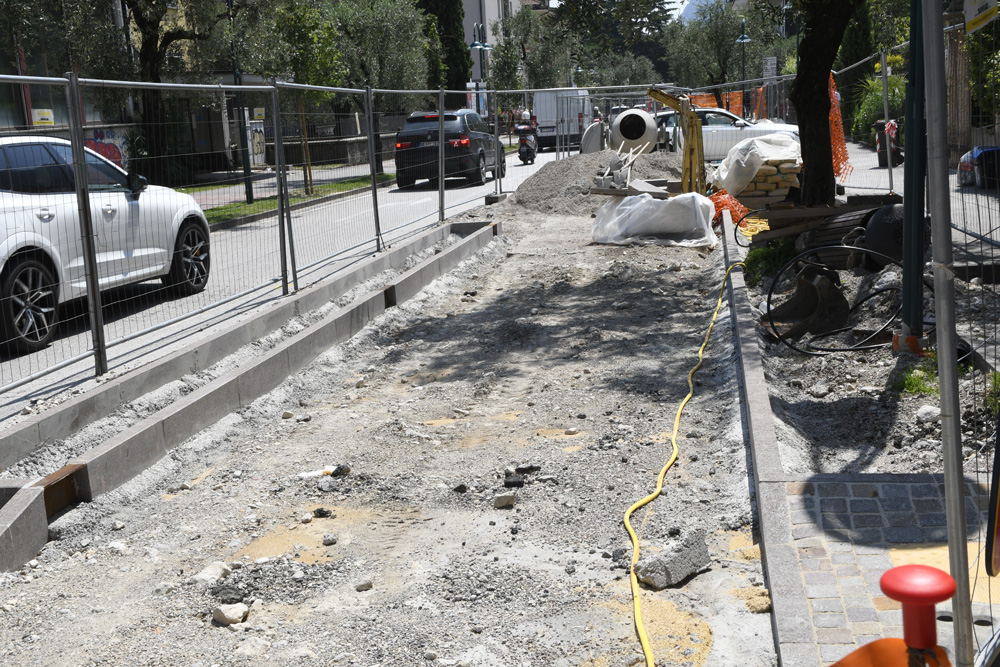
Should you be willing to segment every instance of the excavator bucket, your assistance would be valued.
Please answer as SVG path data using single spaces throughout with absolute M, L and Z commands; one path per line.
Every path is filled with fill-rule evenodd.
M 846 326 L 850 310 L 850 305 L 839 289 L 839 279 L 834 271 L 812 265 L 807 265 L 796 275 L 796 288 L 792 297 L 761 317 L 761 324 L 767 328 L 773 320 L 775 330 L 782 338 L 794 340 L 807 333 L 820 334 L 837 330 Z

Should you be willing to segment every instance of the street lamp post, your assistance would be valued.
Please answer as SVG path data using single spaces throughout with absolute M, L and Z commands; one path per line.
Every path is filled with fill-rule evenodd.
M 477 113 L 481 113 L 480 107 L 479 92 L 480 82 L 486 83 L 488 75 L 488 57 L 484 59 L 484 51 L 487 52 L 491 51 L 493 47 L 486 41 L 486 36 L 485 25 L 478 23 L 474 23 L 473 32 L 473 41 L 470 45 L 470 49 L 478 51 L 480 60 L 480 76 L 476 83 L 476 107 Z
M 737 43 L 741 45 L 742 56 L 741 57 L 742 62 L 741 85 L 741 99 L 742 115 L 746 119 L 745 86 L 746 77 L 745 70 L 745 45 L 751 41 L 746 32 L 745 17 L 742 21 L 742 30 L 741 35 L 737 38 Z

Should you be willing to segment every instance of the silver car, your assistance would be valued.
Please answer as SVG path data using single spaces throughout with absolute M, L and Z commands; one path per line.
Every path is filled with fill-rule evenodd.
M 798 126 L 762 120 L 756 123 L 742 118 L 728 110 L 716 108 L 698 108 L 694 110 L 702 121 L 704 156 L 705 161 L 719 161 L 725 159 L 730 149 L 742 140 L 774 133 L 789 134 L 798 140 Z M 656 118 L 661 148 L 672 151 L 679 151 L 684 143 L 677 121 L 677 111 L 670 110 L 657 113 Z
M 30 353 L 47 345 L 55 335 L 59 305 L 86 295 L 86 273 L 70 142 L 53 136 L 0 137 L 0 207 L 3 223 L 0 239 L 0 322 L 4 348 Z M 201 292 L 207 284 L 210 268 L 209 227 L 202 209 L 190 196 L 165 187 L 150 186 L 143 177 L 128 172 L 88 149 L 86 155 L 90 207 L 96 248 L 98 283 L 101 290 L 158 278 L 175 293 L 186 295 Z

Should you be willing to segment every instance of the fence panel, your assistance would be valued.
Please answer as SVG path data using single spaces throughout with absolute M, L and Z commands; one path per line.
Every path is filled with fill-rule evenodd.
M 101 111 L 100 117 L 122 119 L 112 127 L 104 121 L 86 120 L 84 127 L 88 147 L 126 170 L 124 183 L 119 173 L 95 159 L 90 182 L 92 197 L 102 199 L 94 225 L 99 244 L 106 335 L 110 359 L 126 359 L 132 346 L 121 345 L 153 329 L 166 327 L 222 302 L 238 302 L 238 311 L 257 305 L 253 293 L 282 279 L 276 172 L 265 151 L 265 132 L 271 99 L 268 89 L 246 89 L 238 95 L 219 89 L 144 85 L 109 87 L 102 82 L 82 81 L 83 99 Z
M 379 202 L 380 222 L 384 236 L 388 243 L 438 222 L 440 209 L 439 154 L 443 148 L 439 140 L 439 127 L 441 120 L 439 105 L 440 91 L 416 91 L 412 92 L 376 90 L 372 92 L 372 117 L 376 128 L 375 161 L 395 176 L 395 185 L 384 190 Z M 451 122 L 445 114 L 446 136 L 449 130 L 447 124 Z
M 299 289 L 326 277 L 338 266 L 337 260 L 358 254 L 369 254 L 376 249 L 376 239 L 365 96 L 364 91 L 287 85 L 279 86 L 279 123 L 289 200 L 291 237 L 293 241 Z M 393 176 L 376 166 L 378 181 L 384 183 Z M 275 144 L 272 131 L 269 152 Z
M 0 385 L 16 385 L 51 368 L 91 357 L 93 335 L 86 299 L 90 278 L 85 257 L 81 216 L 68 129 L 70 97 L 66 80 L 5 77 L 3 85 L 11 86 L 12 97 L 33 100 L 32 126 L 14 129 L 0 138 L 0 209 L 3 217 L 2 268 L 0 276 Z M 99 223 L 110 205 L 119 209 L 120 194 L 107 187 L 94 193 L 89 205 L 91 218 Z M 107 229 L 98 227 L 96 240 L 107 243 Z M 123 185 L 124 172 L 116 175 Z
M 1000 84 L 993 76 L 991 66 L 1000 56 L 1000 27 L 995 21 L 972 35 L 965 35 L 962 30 L 945 32 L 948 132 L 950 172 L 948 185 L 956 275 L 954 300 L 957 334 L 971 352 L 959 359 L 959 382 L 966 391 L 960 391 L 966 478 L 974 479 L 973 500 L 980 507 L 989 507 L 989 486 L 995 481 L 993 474 L 1000 396 L 997 347 L 1000 334 L 1000 273 L 996 270 L 1000 264 L 1000 195 L 998 149 L 996 114 L 1000 106 Z M 986 521 L 969 533 L 969 541 L 977 546 L 978 559 L 969 558 L 976 571 L 973 593 L 975 601 L 985 601 L 982 594 L 988 580 L 981 564 L 992 558 L 986 551 Z M 997 618 L 996 601 L 988 596 L 992 618 Z

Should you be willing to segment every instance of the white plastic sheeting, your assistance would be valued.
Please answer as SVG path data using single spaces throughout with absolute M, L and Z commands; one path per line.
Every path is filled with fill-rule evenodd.
M 651 244 L 693 247 L 716 247 L 717 239 L 712 229 L 712 219 L 715 213 L 714 203 L 705 196 L 695 193 L 689 193 L 668 199 L 655 199 L 649 194 L 609 199 L 598 211 L 593 225 L 592 238 L 595 243 L 624 245 L 631 244 Z
M 801 150 L 798 141 L 786 134 L 768 134 L 760 137 L 745 139 L 734 146 L 713 173 L 710 180 L 716 188 L 723 188 L 734 196 L 744 190 L 754 179 L 759 168 L 769 160 L 780 160 L 786 162 L 795 162 L 801 159 Z

